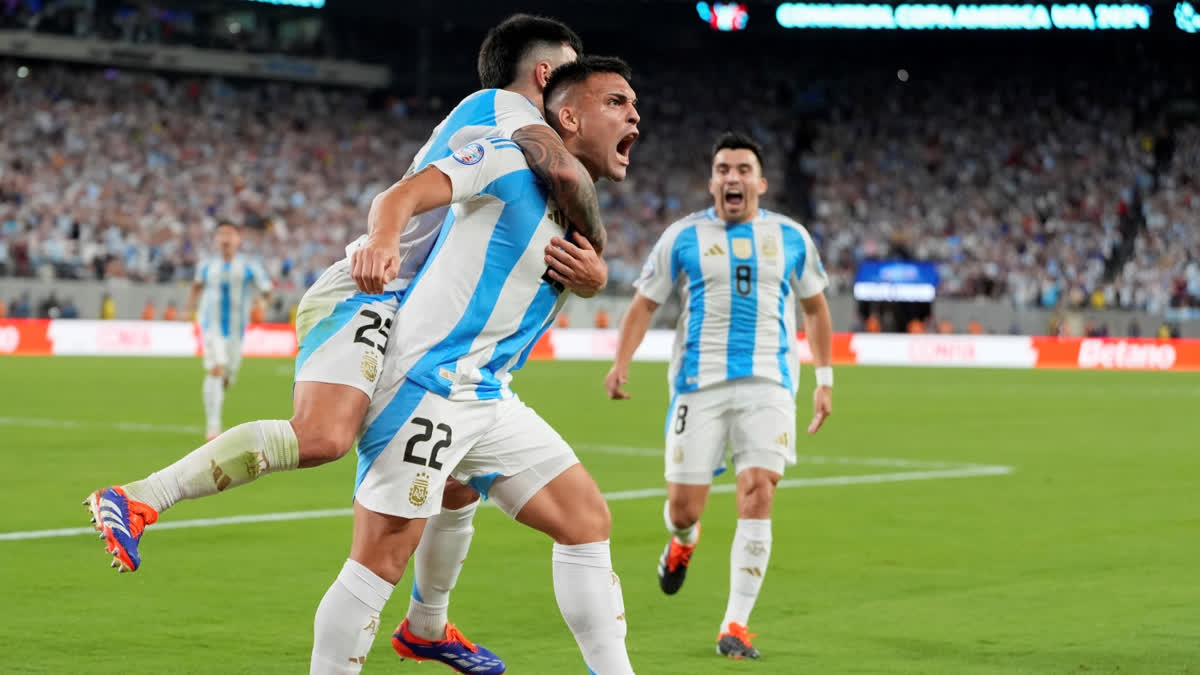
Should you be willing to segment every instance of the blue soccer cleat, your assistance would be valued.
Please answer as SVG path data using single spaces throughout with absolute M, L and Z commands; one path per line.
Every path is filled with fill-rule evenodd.
M 483 675 L 499 675 L 507 671 L 504 662 L 496 655 L 484 647 L 472 643 L 452 624 L 446 623 L 446 638 L 438 641 L 425 640 L 411 633 L 408 628 L 407 617 L 397 628 L 392 638 L 393 648 L 402 659 L 411 659 L 418 662 L 427 661 L 434 661 L 442 663 L 461 673 Z
M 130 498 L 120 486 L 115 486 L 95 491 L 83 502 L 92 514 L 92 522 L 106 544 L 105 551 L 113 555 L 111 566 L 122 572 L 136 571 L 141 563 L 138 546 L 145 527 L 156 522 L 159 513 L 148 505 Z

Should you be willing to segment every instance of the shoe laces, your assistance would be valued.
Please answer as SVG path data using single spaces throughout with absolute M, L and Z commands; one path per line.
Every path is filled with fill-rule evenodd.
M 673 537 L 670 546 L 667 559 L 667 566 L 669 570 L 673 571 L 677 569 L 681 566 L 688 566 L 690 563 L 690 559 L 696 547 L 695 544 L 689 545 L 682 544 L 678 539 Z
M 458 642 L 462 644 L 468 649 L 473 652 L 477 652 L 478 648 L 460 632 L 454 624 L 448 622 L 446 625 L 446 633 L 445 642 Z
M 739 640 L 748 647 L 752 646 L 751 638 L 756 637 L 758 634 L 749 633 L 747 627 L 741 624 L 731 622 L 728 627 L 728 631 L 722 635 L 731 635 Z

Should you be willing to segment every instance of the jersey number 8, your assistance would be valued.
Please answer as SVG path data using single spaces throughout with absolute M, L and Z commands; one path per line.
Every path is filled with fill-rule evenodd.
M 736 290 L 739 295 L 746 296 L 750 294 L 752 290 L 752 271 L 749 265 L 740 264 L 735 267 L 735 274 Z

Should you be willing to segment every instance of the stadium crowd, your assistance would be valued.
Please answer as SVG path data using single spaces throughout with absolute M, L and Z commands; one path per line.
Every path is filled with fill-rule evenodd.
M 657 75 L 636 79 L 643 121 L 629 181 L 600 187 L 601 205 L 611 227 L 609 258 L 612 287 L 629 288 L 656 237 L 670 222 L 707 204 L 707 139 L 729 126 L 745 126 L 767 149 L 768 205 L 795 215 L 814 232 L 837 292 L 849 292 L 858 260 L 898 256 L 939 262 L 942 296 L 1007 298 L 1017 306 L 1120 307 L 1159 311 L 1169 306 L 1200 306 L 1200 132 L 1194 124 L 1158 128 L 1140 107 L 1123 105 L 1115 85 L 1063 89 L 1015 78 L 979 82 L 953 77 L 853 77 L 800 86 L 731 70 L 708 74 L 741 89 L 721 102 L 705 96 L 706 79 Z M 362 228 L 371 198 L 399 176 L 449 103 L 369 105 L 365 94 L 280 84 L 234 85 L 228 82 L 43 65 L 20 74 L 14 64 L 2 64 L 0 82 L 0 275 L 188 281 L 218 220 L 245 224 L 248 249 L 261 256 L 269 273 L 287 288 L 308 286 Z

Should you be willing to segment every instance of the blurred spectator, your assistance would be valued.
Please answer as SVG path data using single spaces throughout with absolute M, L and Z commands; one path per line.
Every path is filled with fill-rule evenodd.
M 608 329 L 610 326 L 610 318 L 608 313 L 603 309 L 599 309 L 595 314 L 593 324 L 596 329 Z
M 116 304 L 112 297 L 109 294 L 105 293 L 102 298 L 100 310 L 100 319 L 105 320 L 112 320 L 116 318 Z
M 179 317 L 179 313 L 176 304 L 172 301 L 168 301 L 168 302 L 163 314 L 163 320 L 170 321 L 176 321 Z
M 1141 337 L 1141 327 L 1136 318 L 1131 318 L 1127 328 L 1127 333 L 1128 337 Z
M 152 298 L 147 298 L 142 310 L 141 317 L 142 320 L 153 320 L 156 318 L 157 310 Z
M 879 318 L 876 314 L 872 313 L 867 318 L 865 324 L 865 331 L 869 333 L 880 333 L 882 330 L 881 322 Z
M 7 318 L 8 312 L 8 308 L 6 304 L 0 301 L 0 320 Z
M 968 334 L 975 335 L 981 335 L 985 332 L 981 323 L 975 319 L 968 320 L 967 329 Z
M 32 318 L 32 314 L 33 310 L 29 293 L 25 292 L 20 296 L 12 301 L 9 307 L 9 316 L 14 319 L 21 318 Z
M 51 292 L 47 298 L 38 306 L 38 318 L 59 318 L 61 305 L 55 293 Z
M 564 312 L 560 312 L 555 322 L 555 327 L 560 329 L 564 329 L 569 328 L 569 320 L 567 314 Z
M 79 316 L 78 308 L 75 304 L 74 300 L 68 297 L 65 301 L 60 312 L 60 318 L 65 319 L 77 319 Z

